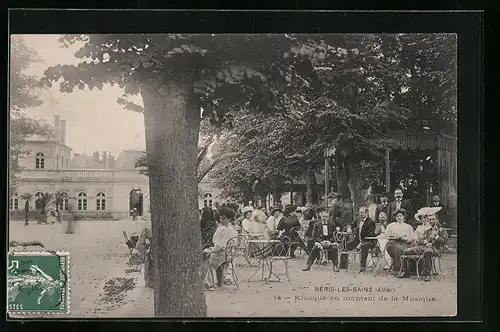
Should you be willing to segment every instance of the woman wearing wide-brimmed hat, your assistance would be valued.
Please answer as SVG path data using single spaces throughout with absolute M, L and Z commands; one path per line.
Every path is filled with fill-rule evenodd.
M 252 217 L 252 213 L 254 209 L 252 206 L 247 206 L 243 208 L 242 207 L 241 211 L 243 215 L 243 219 L 241 224 L 242 228 L 242 232 L 247 234 L 250 233 L 255 233 L 255 230 L 254 221 Z
M 228 274 L 228 267 L 225 261 L 225 253 L 226 245 L 229 240 L 238 236 L 236 229 L 232 226 L 231 222 L 236 215 L 235 211 L 227 207 L 220 207 L 218 211 L 220 218 L 220 222 L 213 236 L 213 246 L 203 250 L 204 266 L 206 271 L 205 282 L 206 288 L 209 290 L 214 290 L 222 286 L 223 281 L 230 282 L 230 280 L 226 277 Z

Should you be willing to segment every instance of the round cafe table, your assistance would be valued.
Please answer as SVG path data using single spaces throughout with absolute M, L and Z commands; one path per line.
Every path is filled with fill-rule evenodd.
M 248 245 L 252 247 L 253 258 L 258 260 L 259 263 L 257 269 L 254 274 L 250 276 L 249 281 L 258 273 L 261 272 L 261 280 L 268 282 L 270 280 L 264 276 L 266 275 L 265 271 L 267 266 L 269 271 L 268 274 L 270 277 L 273 273 L 272 270 L 272 266 L 269 262 L 269 256 L 272 255 L 273 247 L 274 242 L 279 244 L 280 240 L 272 239 L 251 239 L 247 241 Z
M 339 244 L 339 251 L 348 251 L 347 248 L 347 244 L 349 236 L 353 234 L 353 232 L 337 231 L 333 234 L 335 234 L 335 239 Z

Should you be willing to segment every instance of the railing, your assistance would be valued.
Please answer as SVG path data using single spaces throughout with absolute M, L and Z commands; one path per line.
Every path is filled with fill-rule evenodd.
M 141 174 L 136 170 L 119 170 L 97 169 L 65 169 L 61 170 L 23 170 L 20 174 L 20 179 L 33 180 L 91 180 L 93 179 L 101 181 L 112 180 L 117 180 L 124 179 L 122 180 L 133 179 L 140 180 L 147 179 L 147 177 Z

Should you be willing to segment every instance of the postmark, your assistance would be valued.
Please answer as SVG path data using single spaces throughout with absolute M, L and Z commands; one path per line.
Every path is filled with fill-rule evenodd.
M 70 310 L 70 257 L 69 252 L 63 251 L 52 252 L 42 251 L 29 251 L 27 252 L 9 252 L 8 256 L 7 293 L 7 310 L 9 314 L 19 315 L 34 314 L 68 314 Z

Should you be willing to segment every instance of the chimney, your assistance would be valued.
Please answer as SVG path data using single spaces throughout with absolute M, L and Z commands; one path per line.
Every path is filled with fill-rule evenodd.
M 106 151 L 103 151 L 102 162 L 103 160 L 103 165 L 105 169 L 108 169 L 108 162 L 107 155 Z
M 92 157 L 93 161 L 94 161 L 98 163 L 100 159 L 99 153 L 97 151 L 93 153 L 93 159 Z
M 115 157 L 110 154 L 112 153 L 109 153 L 108 158 L 108 165 L 110 169 L 114 169 L 115 165 Z
M 56 141 L 60 142 L 60 117 L 59 115 L 55 115 L 54 117 L 55 123 L 55 137 Z
M 66 144 L 65 140 L 66 136 L 66 120 L 61 120 L 60 123 L 60 143 L 62 144 Z

